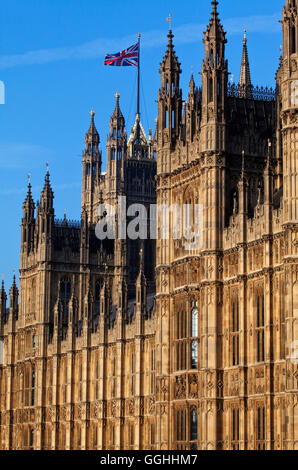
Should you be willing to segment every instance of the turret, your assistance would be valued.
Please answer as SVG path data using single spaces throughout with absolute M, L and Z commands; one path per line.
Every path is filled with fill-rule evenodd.
M 10 300 L 9 317 L 14 320 L 17 320 L 18 318 L 18 302 L 19 292 L 16 283 L 16 279 L 14 274 L 13 279 L 13 283 L 11 288 L 9 292 Z
M 282 127 L 283 157 L 283 186 L 284 208 L 284 223 L 297 223 L 298 219 L 298 199 L 297 190 L 298 182 L 297 159 L 297 149 L 294 144 L 297 140 L 297 135 L 298 117 L 297 113 L 298 105 L 298 38 L 298 26 L 297 3 L 295 0 L 287 0 L 286 5 L 283 9 L 282 21 L 283 33 L 283 63 L 279 80 L 281 89 L 280 94 L 282 101 L 281 117 Z
M 205 59 L 202 65 L 202 93 L 203 99 L 202 108 L 203 110 L 202 117 L 203 146 L 202 150 L 206 150 L 221 151 L 225 149 L 225 115 L 227 91 L 228 71 L 228 63 L 225 57 L 225 53 L 226 35 L 220 22 L 217 9 L 218 1 L 212 1 L 213 10 L 210 21 L 204 36 L 203 42 L 205 45 Z
M 37 210 L 37 218 L 39 226 L 39 232 L 40 240 L 44 240 L 45 236 L 47 238 L 51 237 L 52 232 L 54 224 L 54 210 L 53 206 L 54 196 L 51 186 L 50 181 L 50 175 L 49 170 L 47 170 L 44 187 L 41 196 L 40 203 Z
M 100 182 L 100 178 L 102 167 L 102 154 L 99 149 L 100 139 L 98 132 L 95 126 L 94 118 L 95 114 L 93 108 L 90 113 L 91 117 L 91 121 L 89 129 L 86 134 L 85 139 L 85 149 L 83 153 L 82 166 L 82 209 L 84 205 L 88 215 L 88 221 L 93 222 L 93 218 L 94 210 L 93 210 L 95 190 L 98 186 Z
M 110 130 L 107 141 L 107 173 L 109 184 L 108 190 L 117 193 L 122 189 L 121 182 L 124 177 L 124 164 L 126 156 L 127 137 L 125 129 L 125 121 L 121 111 L 119 102 L 120 98 L 120 94 L 117 92 L 115 96 L 116 100 L 116 103 L 114 111 L 110 119 Z
M 21 252 L 27 255 L 34 249 L 34 241 L 35 219 L 34 215 L 35 209 L 35 205 L 32 197 L 30 180 L 29 179 L 28 190 L 27 195 L 23 205 L 23 213 L 21 235 Z
M 2 284 L 0 294 L 0 336 L 1 334 L 1 330 L 4 324 L 6 323 L 7 319 L 7 313 L 6 309 L 7 301 L 7 295 L 5 291 L 4 285 L 4 281 L 2 279 Z
M 180 127 L 182 119 L 182 91 L 180 88 L 180 81 L 181 67 L 175 52 L 173 42 L 173 36 L 171 28 L 168 35 L 168 44 L 166 53 L 161 64 L 159 72 L 161 76 L 161 87 L 159 91 L 158 108 L 159 112 L 158 123 L 158 136 L 159 144 L 168 143 L 171 149 L 174 149 L 176 141 L 179 137 L 180 133 Z
M 186 124 L 187 132 L 187 140 L 192 141 L 197 130 L 198 99 L 198 91 L 196 87 L 193 75 L 192 73 L 189 85 L 189 90 L 187 108 Z

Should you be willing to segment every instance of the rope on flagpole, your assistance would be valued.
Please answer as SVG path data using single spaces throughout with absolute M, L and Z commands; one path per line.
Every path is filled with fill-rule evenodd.
M 141 87 L 143 100 L 145 111 L 147 123 L 147 127 L 149 130 L 150 126 L 149 123 L 149 119 L 147 107 L 145 98 L 144 87 L 143 79 L 141 77 Z
M 137 78 L 136 76 L 133 85 L 133 87 L 131 93 L 131 98 L 130 102 L 128 118 L 127 123 L 130 123 L 131 113 L 132 115 L 132 110 L 136 103 L 135 100 L 135 94 Z

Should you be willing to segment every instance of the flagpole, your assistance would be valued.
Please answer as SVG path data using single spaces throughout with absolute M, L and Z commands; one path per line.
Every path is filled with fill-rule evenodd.
M 139 51 L 138 60 L 138 76 L 137 83 L 138 81 L 137 88 L 137 114 L 140 118 L 140 41 L 141 35 L 142 34 L 138 33 L 138 53 Z

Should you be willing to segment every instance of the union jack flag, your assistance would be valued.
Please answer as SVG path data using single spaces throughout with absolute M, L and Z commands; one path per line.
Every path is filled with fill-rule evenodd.
M 104 65 L 115 66 L 138 66 L 139 56 L 139 43 L 136 43 L 136 44 L 121 52 L 113 54 L 107 54 L 105 58 Z

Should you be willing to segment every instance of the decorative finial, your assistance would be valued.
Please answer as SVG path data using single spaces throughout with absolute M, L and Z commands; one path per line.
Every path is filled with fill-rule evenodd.
M 172 16 L 170 12 L 169 15 L 167 19 L 166 20 L 169 24 L 169 31 L 173 30 L 172 29 Z
M 246 45 L 247 43 L 247 31 L 245 27 L 244 32 L 243 44 Z
M 90 112 L 91 117 L 93 120 L 95 113 L 93 107 Z
M 116 100 L 119 101 L 120 97 L 120 93 L 117 91 L 115 95 Z
M 28 179 L 28 185 L 32 184 L 31 183 L 31 174 L 29 173 L 27 177 Z
M 138 39 L 142 38 L 141 37 L 141 33 L 138 33 Z
M 210 3 L 212 3 L 213 9 L 213 15 L 216 16 L 218 15 L 217 9 L 218 1 L 214 0 Z
M 46 165 L 47 173 L 49 173 L 49 162 L 46 162 Z
M 66 221 L 66 214 L 67 216 L 66 207 L 64 210 L 64 218 Z

